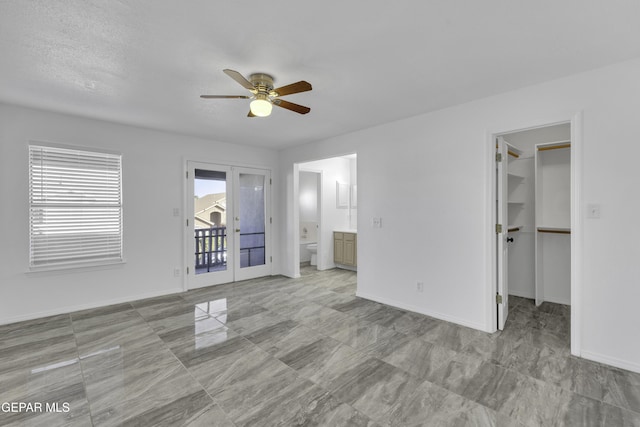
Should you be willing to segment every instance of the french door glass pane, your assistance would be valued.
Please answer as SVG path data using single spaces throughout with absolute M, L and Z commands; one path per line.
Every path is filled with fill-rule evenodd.
M 227 221 L 226 214 L 227 208 L 226 203 L 227 197 L 226 178 L 226 172 L 200 169 L 195 169 L 194 188 L 194 219 L 195 257 L 195 274 L 203 274 L 212 272 L 223 271 L 227 269 Z
M 239 173 L 239 206 L 240 232 L 240 268 L 256 266 L 265 264 L 265 230 L 266 226 L 265 209 L 265 175 Z

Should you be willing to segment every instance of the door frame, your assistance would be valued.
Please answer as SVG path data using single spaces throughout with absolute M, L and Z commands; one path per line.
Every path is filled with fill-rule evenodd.
M 487 271 L 488 284 L 485 303 L 487 316 L 486 321 L 488 332 L 496 332 L 498 311 L 495 296 L 497 292 L 497 242 L 495 231 L 495 225 L 497 221 L 496 202 L 497 198 L 497 179 L 495 169 L 495 139 L 500 135 L 566 123 L 570 123 L 571 144 L 571 267 L 571 354 L 580 357 L 582 349 L 582 258 L 583 235 L 582 222 L 583 203 L 582 198 L 582 177 L 583 161 L 582 146 L 583 112 L 580 111 L 570 116 L 553 117 L 533 123 L 529 122 L 517 127 L 487 131 L 485 149 L 486 153 L 485 162 L 487 166 L 487 216 L 488 220 L 486 238 L 488 258 Z
M 193 270 L 193 260 L 191 244 L 192 236 L 188 233 L 189 227 L 186 220 L 194 220 L 188 217 L 189 209 L 189 203 L 192 202 L 191 198 L 188 172 L 191 164 L 201 165 L 203 169 L 209 168 L 214 169 L 227 169 L 229 174 L 227 192 L 227 197 L 230 201 L 230 213 L 235 214 L 235 194 L 228 195 L 230 191 L 235 191 L 235 171 L 239 169 L 246 171 L 253 170 L 264 172 L 269 182 L 265 182 L 265 257 L 266 273 L 258 277 L 270 276 L 273 272 L 272 253 L 272 230 L 273 226 L 272 213 L 272 170 L 268 167 L 210 162 L 183 158 L 183 201 L 181 221 L 183 261 L 182 287 L 184 292 L 189 290 L 189 276 L 196 273 Z M 215 281 L 209 285 L 198 286 L 203 287 L 212 286 L 239 281 L 235 268 L 235 255 L 233 255 L 232 262 L 228 264 L 228 269 L 231 269 L 231 280 Z M 231 237 L 232 245 L 235 245 L 235 223 L 234 216 L 227 215 L 227 229 L 227 240 Z M 239 249 L 232 250 L 239 253 Z
M 325 263 L 321 256 L 324 247 L 322 241 L 322 224 L 323 212 L 322 208 L 323 204 L 323 185 L 324 171 L 319 169 L 310 169 L 302 167 L 299 164 L 295 174 L 296 176 L 296 183 L 295 200 L 296 212 L 294 221 L 295 225 L 296 241 L 299 243 L 294 247 L 295 269 L 295 276 L 300 278 L 300 211 L 299 194 L 300 172 L 304 172 L 315 173 L 317 176 L 317 201 L 318 219 L 317 242 L 317 270 L 322 270 L 326 269 Z
M 496 229 L 496 272 L 497 276 L 496 283 L 497 288 L 495 293 L 502 295 L 502 307 L 498 307 L 496 302 L 497 316 L 497 328 L 502 331 L 506 323 L 509 312 L 508 283 L 508 250 L 509 246 L 508 241 L 509 226 L 508 221 L 508 181 L 509 145 L 500 135 L 496 139 L 496 155 L 501 155 L 501 162 L 495 160 L 496 168 L 496 199 L 497 203 L 496 210 L 496 224 L 502 224 L 502 229 L 499 233 Z

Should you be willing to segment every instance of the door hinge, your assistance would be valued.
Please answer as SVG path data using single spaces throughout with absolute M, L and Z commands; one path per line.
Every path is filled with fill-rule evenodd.
M 503 300 L 502 295 L 498 294 L 496 294 L 496 304 L 502 304 L 503 302 Z
M 270 263 L 272 263 L 272 256 L 270 256 Z
M 187 274 L 191 273 L 190 272 L 189 267 L 186 268 Z
M 496 162 L 502 162 L 502 153 L 496 153 Z
M 272 224 L 272 217 L 270 217 L 270 224 Z
M 270 185 L 272 185 L 272 180 L 270 177 Z
M 495 230 L 496 228 L 496 234 L 501 234 L 503 232 L 503 228 L 502 224 L 496 224 Z
M 189 219 L 186 219 L 186 225 L 188 228 L 189 224 Z
M 186 179 L 188 179 L 188 171 L 186 171 Z

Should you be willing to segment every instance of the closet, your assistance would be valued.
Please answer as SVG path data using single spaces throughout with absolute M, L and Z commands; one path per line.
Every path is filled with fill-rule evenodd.
M 570 190 L 571 152 L 569 123 L 501 135 L 497 142 L 506 155 L 498 169 L 498 175 L 505 177 L 497 183 L 502 186 L 497 203 L 499 225 L 501 216 L 506 218 L 506 233 L 498 233 L 499 261 L 508 258 L 503 270 L 498 262 L 499 278 L 501 273 L 507 285 L 506 294 L 534 300 L 538 306 L 545 301 L 570 305 L 570 225 Z M 504 325 L 504 320 L 498 317 L 499 327 Z M 502 294 L 496 299 L 499 305 Z M 501 308 L 508 310 L 508 306 Z

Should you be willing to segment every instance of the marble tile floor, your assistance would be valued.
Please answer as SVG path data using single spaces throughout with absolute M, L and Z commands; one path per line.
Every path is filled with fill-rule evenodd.
M 356 273 L 339 269 L 320 272 L 306 266 L 300 279 L 269 277 L 14 324 L 0 326 L 0 402 L 43 403 L 42 411 L 0 412 L 0 426 L 471 426 L 640 426 L 640 375 L 569 356 L 569 307 L 546 303 L 537 308 L 530 300 L 512 297 L 508 324 L 503 332 L 489 334 L 355 297 Z

